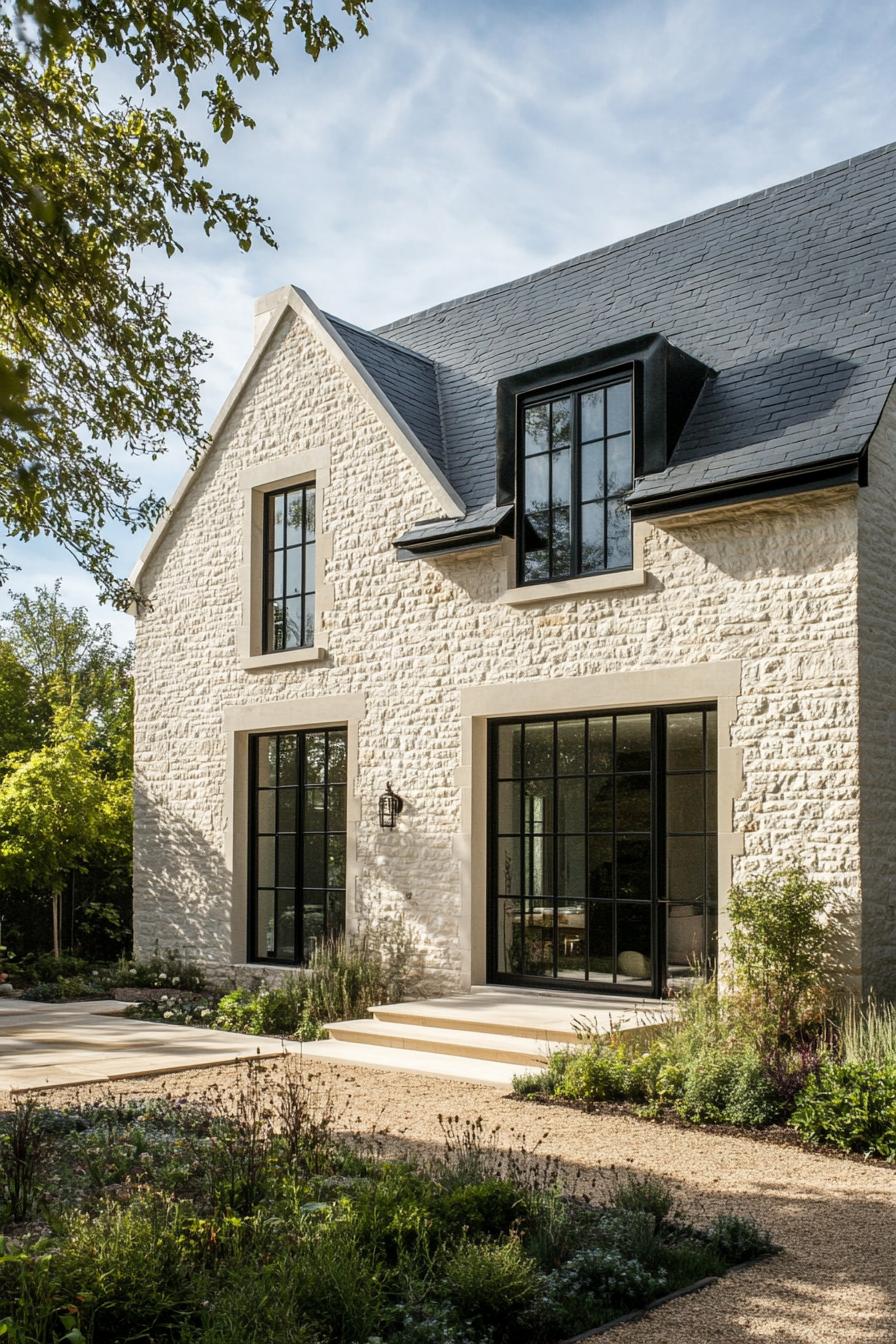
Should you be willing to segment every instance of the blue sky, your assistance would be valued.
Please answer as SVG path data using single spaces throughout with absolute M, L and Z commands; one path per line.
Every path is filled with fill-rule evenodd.
M 297 46 L 283 45 L 281 75 L 244 91 L 258 129 L 238 134 L 228 147 L 213 147 L 197 101 L 190 110 L 190 129 L 212 146 L 212 172 L 218 184 L 258 195 L 278 238 L 277 252 L 260 245 L 245 255 L 224 235 L 208 239 L 187 220 L 179 231 L 186 252 L 174 261 L 150 255 L 140 259 L 148 275 L 170 289 L 172 317 L 213 340 L 215 355 L 204 371 L 205 418 L 210 422 L 250 349 L 253 298 L 288 281 L 298 283 L 324 308 L 367 326 L 501 281 L 896 139 L 896 9 L 879 4 L 710 0 L 373 0 L 370 37 L 312 65 Z M 18 591 L 61 578 L 67 601 L 84 603 L 124 641 L 131 635 L 131 620 L 98 604 L 92 582 L 56 545 L 40 538 L 26 545 L 9 542 L 6 551 L 21 568 L 9 585 Z M 162 461 L 138 465 L 145 481 L 170 495 L 185 468 L 183 454 L 175 444 Z M 127 574 L 146 538 L 114 533 L 121 573 Z

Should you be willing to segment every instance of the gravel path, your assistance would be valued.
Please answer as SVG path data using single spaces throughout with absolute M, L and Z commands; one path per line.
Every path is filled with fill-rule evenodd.
M 386 1143 L 422 1153 L 443 1146 L 439 1116 L 482 1117 L 488 1130 L 500 1125 L 500 1142 L 517 1147 L 523 1134 L 531 1146 L 541 1138 L 540 1152 L 557 1156 L 569 1188 L 592 1188 L 612 1167 L 661 1174 L 674 1184 L 682 1207 L 700 1217 L 726 1210 L 752 1214 L 785 1250 L 778 1257 L 734 1273 L 702 1293 L 682 1299 L 601 1338 L 633 1344 L 740 1344 L 792 1344 L 896 1344 L 896 1171 L 744 1138 L 665 1126 L 619 1114 L 587 1114 L 570 1109 L 514 1101 L 493 1088 L 402 1073 L 315 1063 L 307 1072 L 332 1092 L 342 1128 L 363 1134 L 375 1128 Z M 39 1095 L 55 1101 L 104 1095 L 196 1094 L 213 1086 L 227 1093 L 238 1086 L 245 1064 L 91 1088 L 69 1088 Z M 258 1066 L 276 1073 L 279 1061 Z

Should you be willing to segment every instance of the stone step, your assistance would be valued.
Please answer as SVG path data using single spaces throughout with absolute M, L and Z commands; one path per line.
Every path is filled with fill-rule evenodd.
M 421 1025 L 403 1020 L 386 1020 L 373 1018 L 329 1024 L 327 1029 L 332 1040 L 380 1046 L 396 1050 L 408 1050 L 433 1054 L 443 1054 L 510 1064 L 544 1068 L 553 1042 L 510 1034 L 499 1034 L 462 1029 L 454 1030 L 442 1025 Z
M 486 990 L 434 999 L 376 1005 L 369 1010 L 376 1020 L 386 1023 L 506 1037 L 519 1037 L 530 1041 L 567 1045 L 580 1041 L 582 1028 L 599 1031 L 644 1029 L 666 1020 L 670 1013 L 669 1005 L 656 1000 L 630 1001 L 593 996 Z
M 301 1048 L 301 1058 L 311 1064 L 318 1061 L 352 1067 L 366 1067 L 402 1071 L 446 1079 L 500 1087 L 506 1091 L 510 1090 L 514 1077 L 521 1074 L 537 1072 L 536 1068 L 530 1065 L 438 1053 L 408 1048 L 398 1049 L 385 1045 L 366 1044 L 352 1041 L 330 1039 L 304 1044 Z

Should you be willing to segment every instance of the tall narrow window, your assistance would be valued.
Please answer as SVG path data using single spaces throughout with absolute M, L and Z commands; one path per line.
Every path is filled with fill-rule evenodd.
M 277 652 L 309 646 L 314 643 L 315 584 L 316 493 L 313 482 L 266 494 L 265 500 L 263 652 Z
M 632 562 L 631 519 L 624 497 L 633 484 L 632 383 L 628 377 L 525 403 L 522 411 L 520 582 L 529 583 L 629 568 Z
M 254 843 L 250 888 L 250 956 L 253 960 L 301 964 L 308 961 L 321 941 L 342 933 L 344 923 L 346 847 L 346 769 L 347 737 L 345 727 L 262 735 L 252 739 L 252 831 Z

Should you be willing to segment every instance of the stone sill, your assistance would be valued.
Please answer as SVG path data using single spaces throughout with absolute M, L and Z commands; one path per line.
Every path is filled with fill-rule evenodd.
M 549 601 L 586 597 L 630 589 L 647 587 L 647 573 L 642 567 L 631 570 L 513 588 L 507 590 L 496 599 L 501 603 L 513 606 L 522 606 Z
M 276 653 L 255 655 L 241 658 L 241 665 L 243 669 L 251 671 L 271 669 L 286 665 L 320 662 L 327 656 L 327 648 L 319 645 Z

